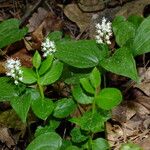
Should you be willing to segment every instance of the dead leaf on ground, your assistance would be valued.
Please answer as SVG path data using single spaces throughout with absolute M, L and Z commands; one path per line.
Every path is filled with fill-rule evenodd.
M 102 1 L 104 0 L 91 0 L 93 1 L 89 0 L 81 0 L 78 2 L 78 6 L 79 6 L 81 10 L 87 12 L 85 11 L 90 12 L 99 11 L 103 9 L 104 9 L 105 5 L 106 2 Z
M 77 24 L 80 29 L 80 32 L 86 31 L 84 30 L 88 28 L 86 27 L 89 27 L 91 21 L 92 15 L 92 13 L 85 13 L 81 11 L 77 5 L 78 4 L 71 4 L 67 5 L 64 9 L 64 13 L 69 19 Z
M 150 3 L 150 1 L 148 0 L 135 0 L 133 1 L 128 3 L 124 5 L 121 9 L 121 10 L 116 13 L 116 16 L 123 16 L 127 17 L 131 15 L 138 15 L 142 16 L 143 15 L 143 11 L 144 7 Z
M 125 142 L 130 141 L 134 143 L 138 143 L 140 140 L 141 144 L 146 138 L 150 136 L 150 118 L 149 120 L 150 112 L 150 97 L 144 96 L 140 96 L 135 99 L 129 101 L 125 101 L 120 105 L 116 107 L 116 108 L 112 110 L 112 119 L 116 121 L 112 123 L 107 123 L 106 126 L 107 134 L 107 138 L 111 146 L 114 150 L 118 150 L 121 144 Z M 144 147 L 142 148 L 145 150 Z M 117 125 L 117 130 L 116 128 Z
M 10 147 L 15 145 L 15 141 L 14 140 L 8 131 L 8 128 L 4 127 L 5 128 L 1 127 L 0 128 L 0 140 L 3 144 L 4 142 L 10 149 Z
M 10 56 L 13 58 L 19 58 L 20 59 L 23 66 L 30 67 L 32 66 L 32 57 L 29 53 L 25 48 L 23 48 L 21 49 L 12 55 Z
M 141 81 L 141 83 L 137 84 L 136 84 L 133 86 L 139 89 L 144 92 L 147 96 L 150 96 L 150 66 L 147 70 L 144 68 L 140 68 L 138 69 Z
M 37 13 L 34 13 L 30 19 L 28 24 L 29 30 L 31 33 L 32 38 L 35 43 L 34 42 L 32 46 L 33 48 L 34 49 L 40 49 L 41 42 L 42 42 L 44 38 L 48 33 L 54 31 L 63 29 L 62 28 L 62 23 L 61 19 L 56 16 L 50 12 L 49 12 L 43 8 L 39 7 Z

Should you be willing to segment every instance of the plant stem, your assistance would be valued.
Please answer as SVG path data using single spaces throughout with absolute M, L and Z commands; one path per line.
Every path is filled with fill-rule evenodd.
M 38 83 L 39 90 L 41 95 L 42 99 L 44 99 L 44 96 L 43 87 Z
M 36 68 L 37 79 L 38 77 L 37 83 L 39 88 L 40 94 L 43 100 L 44 98 L 44 93 L 43 90 L 44 92 L 43 87 L 39 82 L 39 77 L 40 79 L 38 71 Z
M 94 97 L 92 105 L 92 111 L 94 115 L 94 113 L 96 108 L 95 99 L 98 94 L 100 90 L 100 87 L 97 87 L 95 90 Z

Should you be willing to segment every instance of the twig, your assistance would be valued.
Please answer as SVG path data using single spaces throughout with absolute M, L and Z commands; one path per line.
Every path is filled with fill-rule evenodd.
M 36 10 L 42 2 L 46 1 L 44 0 L 38 0 L 38 2 L 32 7 L 34 8 L 32 8 L 22 17 L 21 22 L 19 27 L 21 28 L 21 26 L 22 28 L 24 24 Z

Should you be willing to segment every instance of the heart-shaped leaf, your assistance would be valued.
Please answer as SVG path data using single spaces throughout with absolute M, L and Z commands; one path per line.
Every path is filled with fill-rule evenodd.
M 76 101 L 81 104 L 91 104 L 93 101 L 93 97 L 88 96 L 85 94 L 84 93 L 81 87 L 79 86 L 81 85 L 76 85 L 78 86 L 74 86 L 74 89 L 73 87 L 72 93 Z
M 15 83 L 14 85 L 12 81 L 11 83 L 11 79 L 7 77 L 0 77 L 0 86 L 1 84 L 0 89 L 0 101 L 6 101 L 11 100 L 14 96 L 18 96 L 17 95 L 16 92 L 17 94 L 17 89 Z
M 31 84 L 36 82 L 37 80 L 36 74 L 35 73 L 31 68 L 21 67 L 21 69 L 23 73 L 23 78 L 22 82 L 26 84 Z
M 59 118 L 64 118 L 71 114 L 74 110 L 75 110 L 76 106 L 75 102 L 71 99 L 63 98 L 65 99 L 58 100 L 55 104 L 56 106 L 54 110 L 54 114 L 53 112 L 54 117 Z
M 16 19 L 9 19 L 0 23 L 0 48 L 4 47 L 17 41 L 21 40 L 26 34 L 28 30 L 29 29 L 25 28 L 19 29 L 19 27 L 20 21 Z
M 48 117 L 52 112 L 54 108 L 54 104 L 53 104 L 52 100 L 51 100 L 47 98 L 43 99 L 39 98 L 33 101 L 32 102 L 32 109 L 36 116 L 40 118 L 41 119 L 46 120 Z
M 136 67 L 135 61 L 131 53 L 127 48 L 123 47 L 119 49 L 118 49 L 113 56 L 100 62 L 101 66 L 107 70 L 114 73 L 124 76 L 128 77 L 134 80 L 134 81 L 138 81 L 138 77 Z
M 27 150 L 59 150 L 62 144 L 62 140 L 61 138 L 57 133 L 53 132 L 48 132 L 50 133 L 45 133 L 40 135 L 33 140 L 28 146 L 26 149 Z
M 59 59 L 68 64 L 75 67 L 82 68 L 86 68 L 93 67 L 99 64 L 99 60 L 103 59 L 104 55 L 101 51 L 97 46 L 96 42 L 92 40 L 81 40 L 79 41 L 65 41 L 57 42 L 56 45 L 58 51 L 56 52 L 55 56 Z
M 95 99 L 97 105 L 101 108 L 105 110 L 109 110 L 118 105 L 122 100 L 122 95 L 120 91 L 121 90 L 119 90 L 115 88 L 105 88 L 101 90 L 99 94 Z
M 26 120 L 30 106 L 31 102 L 31 98 L 29 93 L 27 93 L 21 96 L 17 96 L 13 98 L 12 97 L 11 104 L 11 105 L 21 119 L 23 123 L 24 122 L 25 124 Z
M 63 63 L 59 62 L 61 61 L 55 60 L 57 61 L 54 61 L 50 69 L 41 77 L 40 76 L 39 83 L 42 85 L 48 85 L 53 83 L 57 80 L 58 80 L 61 75 L 63 68 Z

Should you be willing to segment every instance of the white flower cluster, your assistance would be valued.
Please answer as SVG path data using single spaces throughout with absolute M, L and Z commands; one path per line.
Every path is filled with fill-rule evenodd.
M 20 70 L 21 64 L 20 60 L 16 59 L 16 60 L 12 58 L 9 59 L 8 58 L 5 64 L 6 74 L 6 75 L 11 77 L 14 78 L 14 83 L 17 85 L 19 82 L 20 81 L 24 80 L 23 79 L 23 73 L 21 69 Z
M 108 22 L 104 16 L 102 19 L 102 23 L 100 24 L 101 23 L 97 23 L 95 27 L 96 27 L 96 32 L 97 34 L 95 38 L 97 43 L 100 43 L 98 44 L 103 43 L 111 44 L 110 37 L 112 36 L 112 32 L 111 23 L 109 20 Z
M 44 57 L 48 57 L 46 56 L 51 55 L 56 52 L 56 47 L 54 41 L 50 41 L 47 37 L 46 39 L 42 44 L 42 52 L 44 53 L 43 56 Z

